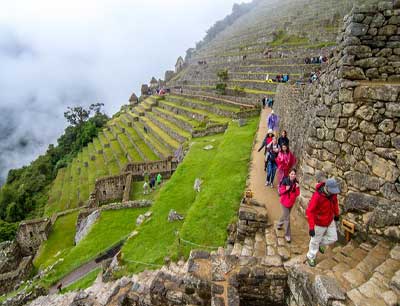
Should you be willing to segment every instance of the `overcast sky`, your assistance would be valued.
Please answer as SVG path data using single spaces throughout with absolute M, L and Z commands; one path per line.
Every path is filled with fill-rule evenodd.
M 3 1 L 0 13 L 0 178 L 5 176 L 8 170 L 30 162 L 59 137 L 66 125 L 63 114 L 67 106 L 78 105 L 88 105 L 94 102 L 105 102 L 107 114 L 115 113 L 128 99 L 133 90 L 138 93 L 141 84 L 149 81 L 152 76 L 163 78 L 165 70 L 172 69 L 178 56 L 184 56 L 186 50 L 202 38 L 208 28 L 231 12 L 232 5 L 236 2 L 249 2 L 249 0 L 131 0 L 34 0 Z

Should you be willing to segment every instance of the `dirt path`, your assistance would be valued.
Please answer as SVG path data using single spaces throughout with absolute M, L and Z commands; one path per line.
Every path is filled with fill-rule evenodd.
M 57 285 L 61 283 L 63 288 L 67 287 L 68 286 L 84 276 L 88 274 L 88 273 L 101 266 L 101 262 L 97 263 L 93 260 L 83 265 L 72 272 L 59 281 L 57 284 L 50 288 L 49 293 L 50 294 L 56 293 L 57 291 Z
M 266 173 L 264 170 L 264 150 L 257 152 L 257 151 L 266 135 L 267 130 L 266 119 L 271 110 L 267 108 L 262 111 L 259 128 L 257 134 L 257 141 L 252 153 L 252 163 L 250 175 L 250 187 L 254 194 L 255 199 L 260 203 L 264 203 L 268 211 L 268 215 L 271 222 L 279 220 L 281 213 L 281 205 L 279 201 L 279 197 L 277 191 L 277 179 L 275 176 L 274 188 L 265 186 L 266 177 Z M 304 216 L 301 216 L 296 209 L 293 209 L 291 215 L 291 223 L 292 241 L 299 244 L 307 245 L 309 240 L 308 233 L 308 226 Z M 290 140 L 290 135 L 288 135 L 288 136 Z

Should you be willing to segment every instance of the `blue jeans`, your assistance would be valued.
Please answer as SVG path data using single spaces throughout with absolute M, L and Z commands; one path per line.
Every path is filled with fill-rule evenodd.
M 277 168 L 277 164 L 274 162 L 268 161 L 267 166 L 267 177 L 266 181 L 269 183 L 273 184 Z

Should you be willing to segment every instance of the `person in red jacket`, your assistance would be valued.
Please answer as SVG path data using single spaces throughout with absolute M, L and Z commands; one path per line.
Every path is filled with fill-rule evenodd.
M 297 161 L 297 160 L 294 154 L 289 150 L 289 146 L 286 142 L 281 145 L 281 150 L 278 155 L 276 159 L 277 166 L 278 170 L 278 183 L 279 185 L 285 176 L 286 178 L 289 174 L 290 169 L 294 167 L 296 165 Z
M 325 253 L 325 247 L 337 241 L 337 230 L 335 221 L 339 221 L 339 209 L 337 196 L 340 192 L 338 184 L 334 178 L 330 178 L 323 182 L 317 184 L 316 189 L 309 203 L 306 213 L 309 225 L 309 234 L 311 237 L 309 245 L 309 250 L 307 254 L 307 261 L 310 266 L 315 267 L 315 259 L 318 252 Z
M 289 177 L 284 178 L 279 186 L 280 201 L 282 208 L 282 215 L 277 225 L 277 229 L 281 229 L 284 224 L 286 228 L 285 235 L 285 240 L 289 243 L 291 242 L 290 219 L 290 214 L 291 210 L 294 205 L 297 198 L 300 194 L 300 190 L 298 182 L 296 178 L 296 169 L 292 169 L 289 173 Z

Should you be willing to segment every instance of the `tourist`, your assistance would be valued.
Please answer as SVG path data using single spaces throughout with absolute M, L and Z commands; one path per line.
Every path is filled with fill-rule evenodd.
M 271 186 L 271 188 L 273 188 L 273 184 L 277 168 L 276 159 L 278 155 L 280 148 L 276 137 L 274 136 L 271 142 L 267 145 L 266 150 L 267 148 L 266 158 L 265 158 L 267 166 L 266 167 L 267 169 L 266 186 Z
M 272 131 L 278 130 L 279 121 L 279 117 L 275 114 L 273 110 L 272 110 L 270 114 L 267 118 L 267 125 L 268 129 L 274 130 Z
M 279 189 L 280 201 L 282 209 L 282 215 L 276 227 L 280 230 L 284 224 L 285 227 L 285 240 L 289 243 L 291 242 L 290 219 L 290 213 L 293 206 L 297 198 L 300 194 L 300 190 L 298 182 L 296 178 L 296 168 L 289 171 L 289 176 L 284 178 L 280 184 Z
M 152 190 L 156 189 L 155 188 L 156 181 L 153 175 L 150 179 L 150 183 L 149 186 L 150 184 L 150 189 Z
M 330 178 L 323 182 L 317 184 L 316 189 L 307 207 L 306 214 L 308 219 L 310 240 L 309 246 L 309 250 L 307 254 L 307 262 L 312 267 L 316 266 L 315 259 L 318 251 L 323 254 L 326 250 L 326 246 L 331 244 L 337 241 L 337 233 L 335 221 L 339 221 L 339 209 L 337 196 L 340 192 L 338 184 L 334 178 Z
M 148 132 L 147 127 L 145 125 L 143 128 L 145 133 L 147 134 Z
M 147 181 L 145 181 L 143 185 L 143 194 L 145 195 L 149 194 L 149 185 Z
M 162 182 L 162 176 L 159 172 L 156 178 L 156 182 L 157 186 L 160 186 Z
M 270 128 L 267 133 L 263 141 L 261 146 L 258 150 L 259 153 L 263 148 L 265 148 L 264 152 L 264 156 L 268 155 L 267 154 L 267 147 L 272 141 L 274 137 L 274 134 L 272 130 Z M 265 172 L 267 169 L 267 162 L 265 158 L 264 169 Z
M 267 103 L 268 107 L 272 109 L 274 101 L 273 98 L 268 98 L 268 99 Z
M 263 97 L 262 100 L 262 107 L 264 110 L 266 103 L 266 97 Z
M 294 155 L 290 150 L 288 144 L 284 143 L 283 143 L 281 147 L 281 150 L 278 155 L 276 159 L 276 161 L 278 169 L 278 181 L 279 185 L 282 182 L 283 178 L 287 177 L 289 174 L 289 170 L 293 168 L 296 165 L 297 161 L 296 157 Z
M 287 131 L 285 130 L 283 130 L 280 137 L 278 139 L 278 143 L 281 148 L 283 144 L 287 144 L 289 147 L 289 140 L 287 136 Z
M 57 289 L 60 294 L 62 290 L 62 283 L 59 283 L 56 288 Z

